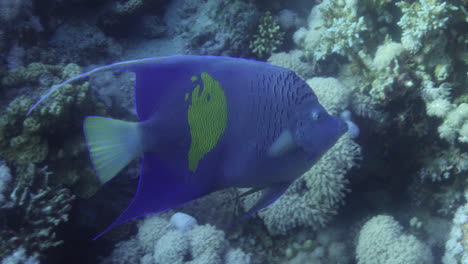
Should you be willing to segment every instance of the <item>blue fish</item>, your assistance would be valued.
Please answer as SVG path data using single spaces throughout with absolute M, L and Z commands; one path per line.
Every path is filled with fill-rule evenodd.
M 246 187 L 264 191 L 261 197 L 246 215 L 250 215 L 270 205 L 284 193 L 293 181 L 309 169 L 347 130 L 346 124 L 339 118 L 329 115 L 321 105 L 310 87 L 291 70 L 261 62 L 225 57 L 188 55 L 152 58 L 122 62 L 101 67 L 79 75 L 55 86 L 32 107 L 29 112 L 54 91 L 68 83 L 107 70 L 126 70 L 136 73 L 135 89 L 136 111 L 140 122 L 130 122 L 100 117 L 87 117 L 84 122 L 84 131 L 92 163 L 102 184 L 110 180 L 136 157 L 142 156 L 141 172 L 137 192 L 129 206 L 100 236 L 111 229 L 127 221 L 151 213 L 159 213 L 178 206 L 218 190 L 230 187 Z

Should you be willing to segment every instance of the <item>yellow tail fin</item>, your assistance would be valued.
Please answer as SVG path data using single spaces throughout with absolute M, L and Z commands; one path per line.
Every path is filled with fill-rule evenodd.
M 110 180 L 128 164 L 142 152 L 142 148 L 141 135 L 139 123 L 133 122 L 129 122 L 101 117 L 87 117 L 83 125 L 87 144 L 92 162 L 100 181 L 104 183 Z

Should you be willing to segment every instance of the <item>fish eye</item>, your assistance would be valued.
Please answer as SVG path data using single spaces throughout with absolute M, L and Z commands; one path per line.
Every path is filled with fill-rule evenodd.
M 319 120 L 321 117 L 322 116 L 320 112 L 313 112 L 311 116 L 313 121 Z

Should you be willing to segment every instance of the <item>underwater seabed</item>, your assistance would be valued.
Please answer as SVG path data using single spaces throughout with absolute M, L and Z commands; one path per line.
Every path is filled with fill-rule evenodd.
M 48 1 L 0 0 L 0 198 L 0 264 L 56 264 L 61 263 L 136 264 L 249 264 L 468 264 L 468 103 L 467 0 L 420 0 L 410 1 L 370 0 L 279 1 L 255 0 L 100 0 Z M 94 240 L 127 206 L 137 189 L 140 160 L 135 160 L 111 181 L 102 185 L 96 177 L 87 152 L 82 125 L 85 116 L 104 116 L 136 122 L 134 106 L 134 75 L 125 71 L 104 72 L 60 88 L 28 116 L 27 111 L 51 86 L 96 67 L 120 61 L 176 54 L 217 55 L 258 60 L 293 70 L 310 86 L 327 112 L 355 125 L 353 132 L 345 135 L 306 173 L 292 184 L 284 195 L 268 208 L 227 228 L 258 200 L 260 193 L 238 197 L 247 190 L 233 188 L 214 193 L 172 210 L 130 221 Z

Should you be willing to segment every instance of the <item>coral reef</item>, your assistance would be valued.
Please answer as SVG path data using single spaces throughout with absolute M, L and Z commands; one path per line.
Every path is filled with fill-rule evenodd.
M 308 28 L 299 29 L 295 35 L 295 41 L 304 51 L 313 65 L 319 60 L 329 61 L 333 54 L 338 54 L 346 57 L 351 64 L 341 66 L 339 79 L 353 91 L 352 108 L 358 114 L 382 123 L 385 118 L 380 112 L 393 102 L 402 99 L 406 101 L 422 99 L 428 104 L 435 100 L 434 104 L 428 107 L 428 115 L 446 116 L 458 106 L 447 100 L 449 93 L 445 92 L 428 96 L 427 92 L 439 82 L 447 81 L 454 62 L 444 51 L 447 44 L 447 27 L 449 20 L 460 12 L 460 8 L 441 1 L 424 1 L 412 3 L 402 2 L 398 4 L 404 13 L 397 24 L 394 16 L 383 9 L 389 2 L 371 1 L 358 6 L 355 1 L 341 1 L 329 0 L 315 7 L 310 14 Z M 462 143 L 464 137 L 460 133 L 464 124 L 463 105 L 441 128 L 443 136 L 452 142 L 457 136 Z M 402 43 L 392 40 L 398 37 L 391 29 L 398 25 L 403 32 Z M 377 7 L 378 17 L 370 16 L 366 11 Z M 398 121 L 402 123 L 411 122 L 404 114 L 404 109 Z M 408 48 L 408 38 L 416 43 Z M 378 31 L 372 25 L 378 25 L 382 28 Z M 419 48 L 424 45 L 422 52 L 416 52 Z M 454 40 L 458 45 L 462 45 L 459 40 Z M 426 37 L 432 41 L 425 42 Z M 371 55 L 374 50 L 376 55 Z M 437 99 L 447 99 L 442 101 Z
M 202 54 L 219 55 L 239 57 L 244 57 L 248 55 L 249 34 L 246 34 L 254 24 L 257 13 L 257 9 L 252 3 L 238 0 L 226 2 L 224 1 L 210 0 L 206 1 L 200 0 L 175 0 L 170 3 L 164 17 L 164 20 L 168 27 L 168 33 L 170 36 L 181 35 L 184 41 L 187 54 Z
M 297 227 L 309 227 L 315 230 L 325 227 L 332 217 L 337 214 L 337 208 L 342 203 L 346 193 L 348 191 L 347 186 L 346 172 L 356 165 L 356 160 L 360 158 L 360 148 L 349 136 L 343 136 L 311 169 L 300 178 L 293 182 L 284 195 L 273 204 L 259 213 L 270 234 L 285 234 L 289 231 Z M 256 200 L 260 197 L 259 193 L 248 196 L 244 201 L 244 208 L 250 208 Z
M 23 96 L 18 97 L 10 103 L 0 118 L 0 136 L 4 139 L 0 153 L 4 156 L 7 161 L 14 161 L 21 164 L 36 163 L 42 162 L 46 157 L 48 153 L 48 148 L 47 137 L 40 134 L 49 127 L 58 127 L 53 125 L 62 122 L 61 116 L 70 115 L 71 105 L 80 106 L 84 106 L 88 95 L 89 85 L 83 85 L 69 86 L 64 89 L 63 93 L 54 95 L 54 101 L 40 109 L 40 113 L 36 112 L 29 116 L 25 117 L 27 111 L 34 101 L 30 98 Z M 37 82 L 41 75 L 39 82 L 43 85 L 47 85 L 54 81 L 57 75 L 63 78 L 67 78 L 79 72 L 78 66 L 71 64 L 64 68 L 39 64 L 32 64 L 25 68 L 20 67 L 2 79 L 2 84 L 6 87 L 20 86 L 33 82 Z
M 462 143 L 468 143 L 468 104 L 462 103 L 454 109 L 446 114 L 445 119 L 438 129 L 439 134 L 441 138 L 445 139 L 451 143 L 454 143 L 455 139 Z M 442 112 L 440 116 L 443 116 Z
M 270 55 L 276 51 L 283 43 L 284 33 L 281 29 L 277 21 L 273 17 L 269 11 L 263 16 L 261 17 L 258 25 L 258 29 L 257 34 L 253 35 L 253 39 L 250 43 L 249 48 L 251 49 L 252 53 L 261 58 Z
M 88 114 L 100 112 L 104 115 L 104 107 L 96 99 L 88 82 L 81 84 L 67 85 L 59 93 L 55 93 L 35 111 L 26 117 L 27 111 L 34 101 L 31 97 L 20 95 L 10 102 L 4 111 L 0 113 L 0 154 L 6 161 L 21 165 L 26 165 L 30 163 L 41 163 L 45 161 L 62 161 L 64 165 L 72 163 L 76 166 L 75 170 L 70 166 L 64 166 L 60 169 L 60 163 L 55 163 L 55 166 L 51 166 L 52 170 L 62 177 L 52 176 L 51 181 L 55 183 L 63 183 L 72 187 L 77 181 L 83 185 L 74 187 L 76 192 L 80 189 L 80 196 L 88 196 L 95 191 L 97 182 L 94 176 L 91 166 L 82 162 L 70 162 L 86 154 L 86 147 L 81 139 L 82 135 L 80 125 L 84 117 Z M 35 87 L 39 91 L 49 88 L 52 84 L 57 83 L 77 74 L 82 70 L 75 64 L 69 64 L 65 66 L 46 65 L 38 63 L 34 63 L 25 68 L 20 67 L 9 73 L 1 80 L 4 87 L 8 89 L 15 87 Z M 75 131 L 68 134 L 67 140 L 62 140 L 62 135 L 66 134 L 65 131 Z M 57 135 L 55 139 L 50 135 Z
M 432 181 L 440 181 L 455 177 L 462 173 L 466 172 L 468 169 L 468 153 L 462 152 L 457 148 L 452 147 L 452 148 L 434 153 L 431 157 L 425 161 L 423 166 L 419 173 L 421 181 L 431 180 Z
M 403 14 L 400 20 L 397 24 L 402 28 L 402 36 L 401 41 L 405 49 L 413 53 L 418 52 L 423 45 L 423 42 L 427 40 L 433 41 L 434 38 L 441 37 L 440 34 L 446 28 L 446 24 L 449 19 L 449 10 L 457 7 L 455 7 L 442 1 L 434 0 L 421 0 L 411 3 L 405 1 L 397 2 L 396 5 L 401 8 Z
M 329 77 L 330 78 L 316 77 L 311 79 L 307 80 L 307 83 L 312 89 L 319 99 L 320 103 L 322 104 L 329 114 L 337 116 L 343 111 L 349 107 L 351 95 L 351 91 L 341 83 L 338 79 Z
M 291 30 L 296 30 L 302 26 L 305 22 L 303 18 L 296 12 L 292 10 L 288 9 L 282 9 L 278 14 L 277 16 L 278 22 L 282 30 L 286 32 L 293 31 Z
M 454 216 L 449 238 L 446 243 L 445 248 L 445 253 L 442 260 L 442 264 L 453 264 L 466 263 L 468 260 L 468 204 L 464 204 L 458 208 Z
M 466 97 L 466 72 L 457 71 L 453 65 L 466 65 L 466 52 L 461 51 L 464 44 L 462 33 L 456 29 L 464 23 L 460 17 L 466 17 L 466 12 L 459 2 L 429 1 L 401 2 L 395 4 L 390 1 L 366 1 L 358 4 L 354 1 L 338 1 L 330 0 L 314 7 L 309 17 L 308 26 L 297 31 L 294 36 L 294 41 L 303 51 L 316 72 L 321 72 L 320 59 L 329 64 L 336 60 L 336 54 L 341 55 L 348 63 L 339 66 L 338 71 L 333 74 L 345 87 L 349 87 L 348 109 L 360 117 L 372 120 L 374 131 L 379 134 L 379 138 L 402 140 L 406 137 L 413 145 L 406 151 L 413 151 L 411 157 L 418 166 L 412 168 L 413 174 L 402 174 L 394 186 L 401 189 L 405 184 L 403 177 L 410 178 L 412 183 L 408 190 L 409 195 L 419 206 L 415 212 L 421 216 L 422 223 L 427 223 L 436 215 L 445 217 L 450 216 L 463 200 L 463 192 L 468 184 L 466 180 L 466 133 L 467 129 L 466 100 L 462 99 Z M 430 232 L 426 232 L 424 238 L 432 239 Z M 366 167 L 371 168 L 373 159 L 367 162 Z M 378 201 L 379 208 L 385 208 L 382 201 Z M 392 180 L 380 179 L 385 184 Z M 401 13 L 394 12 L 395 7 L 400 9 Z M 369 257 L 368 263 L 377 263 Z M 341 97 L 336 97 L 336 106 Z
M 356 251 L 357 260 L 359 264 L 402 264 L 433 263 L 433 257 L 429 248 L 422 242 L 412 235 L 405 234 L 402 227 L 393 217 L 384 215 L 378 215 L 369 220 L 362 228 L 359 235 Z
M 170 224 L 176 228 L 178 230 L 182 232 L 186 232 L 190 230 L 191 230 L 198 225 L 197 220 L 193 217 L 187 214 L 183 213 L 177 212 L 170 218 Z
M 26 256 L 26 253 L 24 248 L 19 248 L 13 253 L 2 260 L 2 264 L 39 264 L 39 261 L 34 257 L 30 257 Z
M 71 208 L 71 203 L 74 198 L 69 189 L 63 188 L 59 186 L 53 188 L 49 182 L 50 172 L 47 171 L 47 167 L 40 169 L 36 169 L 34 165 L 30 164 L 24 171 L 17 171 L 15 177 L 14 183 L 8 196 L 0 207 L 0 249 L 0 257 L 6 256 L 17 250 L 25 249 L 29 256 L 36 258 L 40 256 L 47 249 L 61 245 L 63 242 L 56 234 L 57 228 L 63 223 L 68 221 L 68 215 Z
M 430 154 L 422 160 L 422 166 L 418 173 L 419 178 L 417 179 L 422 185 L 436 182 L 439 188 L 436 191 L 432 190 L 432 195 L 428 196 L 418 203 L 427 203 L 436 204 L 438 213 L 444 216 L 451 216 L 459 205 L 463 198 L 464 190 L 468 184 L 467 180 L 468 166 L 468 154 L 452 146 L 450 148 L 444 149 L 430 148 L 431 151 L 426 151 Z
M 104 56 L 112 58 L 116 58 L 122 54 L 122 48 L 119 43 L 107 36 L 97 27 L 83 21 L 78 21 L 78 22 L 63 24 L 56 29 L 49 41 L 50 46 L 58 53 L 68 60 L 77 63 L 82 64 L 97 63 L 95 58 Z M 82 55 L 86 53 L 86 57 Z
M 5 200 L 6 200 L 4 195 L 6 190 L 7 190 L 12 179 L 10 169 L 6 166 L 4 161 L 0 161 L 0 206 L 2 205 Z
M 134 0 L 52 0 L 48 1 L 0 0 L 0 9 L 0 167 L 0 262 L 36 264 L 43 260 L 50 264 L 61 263 L 70 258 L 69 254 L 49 250 L 75 248 L 77 241 L 62 243 L 64 223 L 86 222 L 88 228 L 94 229 L 99 224 L 87 218 L 88 214 L 97 217 L 99 209 L 86 209 L 85 220 L 67 221 L 71 206 L 84 201 L 95 193 L 99 186 L 87 156 L 81 130 L 82 119 L 87 115 L 103 115 L 134 120 L 133 77 L 127 73 L 109 72 L 94 76 L 89 81 L 68 85 L 53 95 L 29 115 L 24 115 L 40 93 L 91 66 L 144 57 L 178 54 L 203 54 L 265 59 L 269 63 L 293 70 L 311 86 L 323 106 L 332 114 L 341 116 L 353 129 L 322 157 L 313 168 L 294 183 L 280 199 L 254 217 L 248 218 L 228 230 L 224 228 L 255 202 L 260 194 L 253 194 L 239 201 L 239 190 L 233 188 L 215 193 L 178 208 L 186 214 L 169 212 L 156 216 L 148 216 L 137 223 L 138 233 L 129 237 L 135 224 L 130 224 L 119 238 L 125 241 L 98 240 L 90 246 L 77 245 L 98 262 L 104 248 L 115 250 L 101 263 L 232 263 L 352 263 L 356 255 L 358 263 L 437 263 L 441 257 L 444 264 L 467 263 L 468 218 L 465 191 L 468 187 L 467 174 L 468 113 L 466 32 L 467 0 L 419 0 L 409 1 L 369 0 L 365 1 L 345 0 L 304 1 Z M 360 222 L 382 212 L 392 215 L 408 228 L 408 232 L 390 216 L 379 215 L 366 222 L 356 240 L 358 250 L 351 252 L 353 236 L 362 226 Z M 119 207 L 118 202 L 106 196 L 99 202 L 106 206 L 105 215 Z M 130 193 L 124 186 L 105 185 L 120 198 Z M 77 251 L 74 256 L 77 262 L 87 263 Z M 81 231 L 76 240 L 88 240 Z M 453 218 L 452 229 L 448 235 L 448 225 Z
M 138 18 L 147 14 L 152 13 L 165 5 L 169 1 L 163 0 L 150 1 L 140 0 L 129 0 L 127 1 L 110 1 L 99 11 L 100 15 L 98 19 L 99 22 L 97 24 L 109 33 L 116 34 L 115 29 L 118 28 L 125 28 L 127 24 L 131 23 L 134 25 Z M 152 10 L 153 12 L 147 12 Z
M 300 44 L 305 51 L 313 61 L 324 59 L 328 55 L 335 53 L 347 56 L 352 53 L 356 53 L 362 47 L 364 40 L 361 34 L 368 29 L 365 22 L 364 17 L 358 17 L 356 13 L 356 6 L 357 2 L 353 1 L 334 1 L 326 1 L 321 4 L 314 7 L 308 19 L 308 30 L 303 31 L 302 37 L 296 36 L 296 43 Z
M 302 79 L 306 80 L 311 77 L 312 77 L 313 73 L 313 68 L 307 63 L 303 59 L 303 52 L 300 50 L 293 50 L 288 52 L 273 53 L 267 60 L 268 63 L 278 66 L 290 69 L 299 75 Z
M 164 264 L 181 263 L 200 264 L 207 263 L 246 264 L 250 263 L 250 256 L 239 249 L 231 248 L 228 241 L 226 240 L 224 232 L 210 225 L 196 225 L 191 224 L 182 226 L 172 219 L 170 222 L 163 217 L 159 216 L 147 216 L 139 226 L 139 230 L 137 235 L 129 240 L 118 244 L 114 250 L 111 256 L 107 257 L 102 263 L 129 263 L 129 261 L 145 263 L 159 263 Z M 191 218 L 187 215 L 183 216 L 179 213 L 175 213 L 180 215 L 174 218 Z
M 134 89 L 135 77 L 133 73 L 123 72 L 112 72 L 104 72 L 89 78 L 89 82 L 91 87 L 95 92 L 100 101 L 104 103 L 106 107 L 116 112 L 124 113 L 126 111 L 132 115 L 128 118 L 133 118 L 136 114 L 135 110 Z

